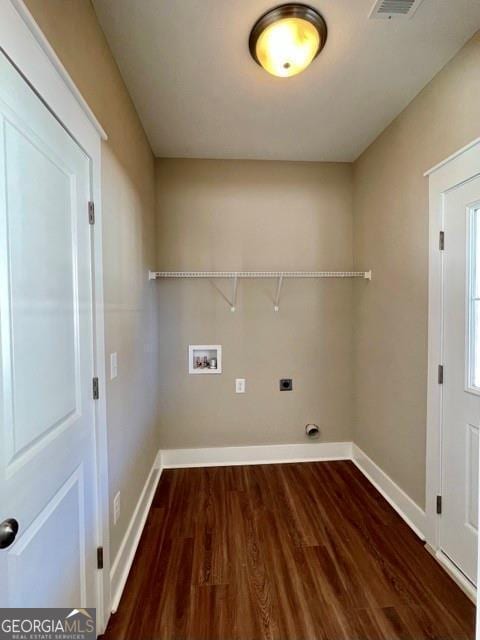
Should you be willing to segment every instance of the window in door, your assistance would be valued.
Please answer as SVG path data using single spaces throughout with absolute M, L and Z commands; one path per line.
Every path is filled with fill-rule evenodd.
M 467 361 L 467 389 L 475 393 L 480 394 L 480 206 L 477 205 L 468 211 L 469 223 L 469 250 L 467 253 L 468 294 L 467 302 L 468 306 Z

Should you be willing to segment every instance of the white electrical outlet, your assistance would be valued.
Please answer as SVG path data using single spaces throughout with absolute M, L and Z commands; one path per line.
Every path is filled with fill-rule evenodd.
M 115 352 L 110 354 L 110 379 L 112 380 L 117 377 L 118 373 L 117 357 L 117 353 Z
M 235 380 L 235 389 L 236 393 L 245 393 L 246 387 L 246 380 L 241 378 Z
M 113 502 L 113 507 L 114 525 L 116 524 L 120 516 L 121 503 L 120 500 L 120 490 L 115 496 Z

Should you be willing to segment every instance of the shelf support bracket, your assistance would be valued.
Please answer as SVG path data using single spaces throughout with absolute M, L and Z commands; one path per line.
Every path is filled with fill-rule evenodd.
M 209 280 L 212 285 L 226 302 L 230 308 L 230 310 L 233 314 L 236 310 L 237 290 L 238 286 L 238 275 L 239 274 L 235 273 L 228 277 L 231 277 L 233 281 L 232 291 L 232 295 L 231 299 L 222 291 L 220 287 L 216 285 L 213 278 L 209 278 Z
M 281 291 L 282 286 L 283 282 L 283 274 L 279 276 L 277 284 L 277 288 L 275 297 L 274 306 L 274 311 L 277 312 L 279 311 L 279 307 Z
M 233 279 L 233 283 L 232 300 L 230 305 L 230 309 L 232 313 L 235 312 L 236 308 L 237 291 L 238 283 L 238 276 L 236 273 Z

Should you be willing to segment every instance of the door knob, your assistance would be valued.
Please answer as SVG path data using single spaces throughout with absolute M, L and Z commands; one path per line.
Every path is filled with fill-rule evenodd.
M 14 541 L 16 537 L 19 527 L 18 523 L 15 519 L 11 518 L 3 521 L 0 525 L 0 549 L 6 548 L 11 545 Z

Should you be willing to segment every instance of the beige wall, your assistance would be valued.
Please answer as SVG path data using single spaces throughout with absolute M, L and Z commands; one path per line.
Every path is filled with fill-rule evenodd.
M 157 281 L 162 336 L 160 358 L 162 363 L 160 396 L 161 408 L 161 438 L 163 447 L 198 447 L 305 442 L 304 427 L 309 421 L 321 425 L 323 441 L 351 440 L 352 281 L 288 281 L 284 284 L 279 314 L 272 311 L 276 281 L 246 281 L 239 284 L 237 311 L 233 313 L 208 281 Z M 190 160 L 157 160 L 158 270 L 345 270 L 352 266 L 352 179 L 350 164 Z M 188 376 L 186 351 L 189 343 L 223 344 L 224 374 L 217 376 Z M 279 392 L 278 384 L 281 377 L 293 377 L 294 392 Z M 247 378 L 247 394 L 238 396 L 234 391 L 234 378 Z M 230 296 L 230 283 L 222 282 L 219 286 Z
M 157 379 L 157 311 L 154 292 L 145 277 L 154 262 L 154 159 L 136 113 L 96 18 L 89 0 L 27 0 L 26 4 L 110 138 L 102 147 L 102 180 L 106 331 L 107 373 L 109 369 L 109 352 L 118 352 L 119 375 L 116 380 L 107 382 L 110 505 L 115 492 L 121 490 L 122 514 L 116 526 L 111 521 L 111 554 L 114 558 L 158 448 L 157 412 L 156 391 L 151 381 Z
M 424 506 L 426 435 L 428 271 L 428 180 L 422 176 L 425 171 L 480 135 L 480 37 L 478 33 L 361 156 L 354 165 L 354 254 L 357 268 L 373 268 L 374 279 L 371 287 L 355 288 L 355 402 L 354 439 L 419 505 Z
M 213 446 L 304 441 L 303 426 L 312 420 L 321 426 L 323 441 L 354 439 L 420 506 L 424 504 L 427 341 L 427 259 L 428 187 L 422 172 L 480 134 L 480 35 L 475 36 L 352 166 L 336 164 L 183 160 L 158 160 L 156 167 L 158 232 L 154 214 L 154 159 L 135 111 L 88 0 L 27 0 L 28 6 L 110 137 L 103 147 L 103 195 L 107 354 L 118 351 L 120 377 L 108 383 L 107 401 L 109 425 L 110 495 L 122 490 L 122 517 L 112 532 L 112 553 L 114 557 L 159 443 L 157 428 L 157 389 L 160 406 L 161 444 L 165 447 Z M 349 269 L 354 255 L 357 269 L 373 268 L 374 282 L 327 281 L 285 282 L 279 314 L 271 309 L 275 282 L 242 282 L 239 287 L 238 311 L 234 314 L 208 281 L 146 282 L 147 269 Z M 189 377 L 185 369 L 188 343 L 222 343 L 224 350 L 224 375 Z M 293 393 L 278 392 L 279 377 L 294 377 Z M 234 394 L 234 377 L 247 377 L 247 394 Z

